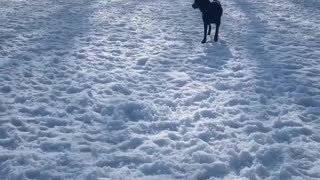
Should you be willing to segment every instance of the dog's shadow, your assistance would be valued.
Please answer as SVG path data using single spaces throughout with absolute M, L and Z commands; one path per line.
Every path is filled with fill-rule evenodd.
M 205 46 L 205 55 L 200 58 L 202 59 L 198 60 L 198 63 L 205 65 L 210 68 L 213 68 L 219 70 L 223 69 L 225 64 L 232 58 L 232 54 L 229 47 L 228 43 L 222 39 L 219 39 L 219 41 L 214 43 L 213 36 L 208 36 L 209 38 L 207 42 L 204 46 Z

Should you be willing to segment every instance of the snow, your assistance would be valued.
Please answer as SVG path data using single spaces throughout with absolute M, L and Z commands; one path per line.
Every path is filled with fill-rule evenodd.
M 185 179 L 189 180 L 240 179 L 320 179 L 320 41 L 320 17 L 319 2 L 312 0 L 299 1 L 295 0 L 222 0 L 224 11 L 219 42 L 215 43 L 212 39 L 206 44 L 201 45 L 202 32 L 201 13 L 191 8 L 192 1 L 178 0 L 153 1 L 149 0 L 76 0 L 59 1 L 43 0 L 7 0 L 0 3 L 0 179 L 54 179 L 105 180 L 167 180 Z

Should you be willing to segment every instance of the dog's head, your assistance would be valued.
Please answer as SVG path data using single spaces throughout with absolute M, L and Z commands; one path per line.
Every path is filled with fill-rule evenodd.
M 192 6 L 194 9 L 198 9 L 199 7 L 199 0 L 195 0 Z
M 195 10 L 196 9 L 201 8 L 199 9 L 204 8 L 211 6 L 210 5 L 210 0 L 194 0 L 194 2 L 192 6 Z

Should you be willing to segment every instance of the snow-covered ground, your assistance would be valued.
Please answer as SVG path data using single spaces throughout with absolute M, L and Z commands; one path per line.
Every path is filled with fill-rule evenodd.
M 0 179 L 9 180 L 42 179 L 62 180 L 66 179 L 89 180 L 155 180 L 184 179 L 188 180 L 239 179 L 301 179 L 305 180 L 320 179 L 320 1 L 314 0 L 221 0 L 224 10 L 219 43 L 210 42 L 204 45 L 200 44 L 202 37 L 202 25 L 200 12 L 191 8 L 192 0 L 0 0 Z

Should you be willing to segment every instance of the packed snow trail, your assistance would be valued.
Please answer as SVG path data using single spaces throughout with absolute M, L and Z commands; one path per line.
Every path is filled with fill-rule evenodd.
M 174 179 L 202 180 L 213 179 L 320 179 L 320 25 L 320 3 L 312 0 L 222 0 L 224 12 L 219 43 L 200 44 L 202 33 L 201 13 L 191 8 L 192 1 L 178 0 L 86 0 L 55 1 L 51 0 L 10 0 L 1 2 L 0 13 L 0 178 L 10 180 L 19 179 L 111 179 L 120 180 L 141 179 L 145 180 Z

